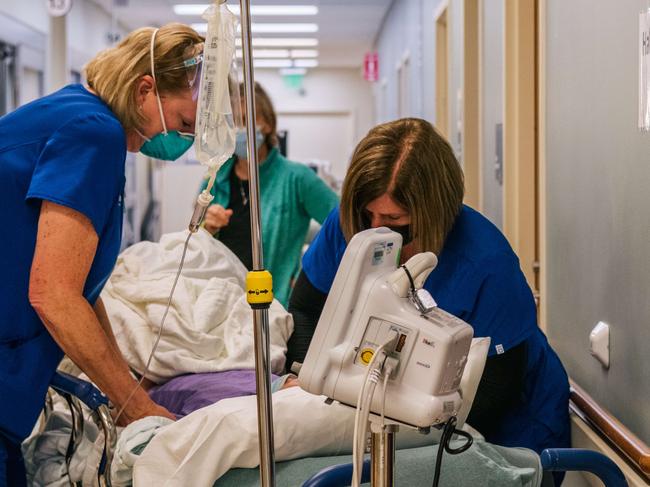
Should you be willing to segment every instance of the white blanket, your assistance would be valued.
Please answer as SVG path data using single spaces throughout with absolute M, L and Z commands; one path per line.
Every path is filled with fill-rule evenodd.
M 198 487 L 211 487 L 216 480 L 232 468 L 251 468 L 259 465 L 256 396 L 226 399 L 197 411 L 170 425 L 162 428 L 136 461 L 133 472 L 134 485 L 177 487 L 190 485 Z M 325 405 L 325 397 L 312 395 L 296 386 L 272 394 L 273 406 L 275 460 L 280 461 L 310 456 L 338 455 L 351 452 L 355 409 L 339 404 Z M 490 343 L 489 338 L 473 339 L 461 385 L 465 400 L 458 415 L 460 425 L 466 418 L 481 377 Z M 409 448 L 435 443 L 440 433 L 435 429 L 427 436 L 412 430 L 402 429 L 397 436 L 398 448 Z
M 184 266 L 177 285 L 158 348 L 152 362 L 148 377 L 155 382 L 161 383 L 181 374 L 254 368 L 253 322 L 251 309 L 246 301 L 244 287 L 246 270 L 234 254 L 202 228 L 190 239 Z M 130 366 L 142 373 L 154 344 L 178 267 L 187 233 L 187 231 L 164 235 L 159 243 L 141 242 L 125 250 L 119 257 L 115 269 L 101 295 L 120 348 Z M 269 312 L 272 371 L 279 372 L 283 369 L 287 342 L 293 330 L 293 320 L 278 302 L 274 301 Z

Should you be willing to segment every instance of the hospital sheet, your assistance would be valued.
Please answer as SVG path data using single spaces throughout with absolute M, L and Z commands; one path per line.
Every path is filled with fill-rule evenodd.
M 183 374 L 254 368 L 254 356 L 252 311 L 246 300 L 244 286 L 246 270 L 233 253 L 206 231 L 202 229 L 190 239 L 183 271 L 178 282 L 159 345 L 148 376 L 154 382 L 161 383 Z M 111 322 L 119 346 L 130 366 L 142 373 L 155 341 L 177 270 L 187 235 L 186 231 L 164 235 L 159 242 L 140 242 L 125 250 L 119 257 L 114 270 L 102 294 L 102 298 Z M 274 300 L 269 312 L 272 372 L 283 370 L 287 341 L 293 329 L 292 317 Z
M 256 397 L 249 396 L 225 400 L 200 410 L 161 430 L 136 461 L 133 472 L 135 485 L 183 486 L 188 485 L 209 487 L 231 468 L 253 468 L 259 463 L 256 409 Z M 337 403 L 327 405 L 323 396 L 311 395 L 296 386 L 273 394 L 275 454 L 276 462 L 309 456 L 337 455 L 351 452 L 353 433 L 354 409 Z M 403 430 L 397 437 L 399 448 L 409 448 L 431 444 L 438 439 L 438 430 L 426 435 L 411 430 Z
M 162 417 L 147 417 L 132 423 L 122 430 L 120 433 L 114 457 L 111 466 L 111 479 L 112 487 L 128 487 L 132 485 L 132 468 L 139 455 L 161 429 L 173 422 L 170 419 Z

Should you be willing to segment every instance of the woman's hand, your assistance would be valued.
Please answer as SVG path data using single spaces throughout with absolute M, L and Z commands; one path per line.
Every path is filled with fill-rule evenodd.
M 29 300 L 49 333 L 66 354 L 114 404 L 118 405 L 118 411 L 137 386 L 136 391 L 124 412 L 120 424 L 126 424 L 146 416 L 157 415 L 175 419 L 169 411 L 155 404 L 133 378 L 113 336 L 107 316 L 100 299 L 94 309 L 83 295 L 84 284 L 94 258 L 99 239 L 91 222 L 86 216 L 70 208 L 44 200 L 41 206 L 35 251 L 30 274 Z
M 222 228 L 228 225 L 233 212 L 231 209 L 226 209 L 220 205 L 216 204 L 209 207 L 206 213 L 204 224 L 205 229 L 212 234 L 214 234 Z
M 152 401 L 146 394 L 136 394 L 130 402 L 129 402 L 119 418 L 117 424 L 119 426 L 126 426 L 131 423 L 140 419 L 150 416 L 154 416 L 165 417 L 175 421 L 176 417 L 165 408 Z M 116 415 L 121 408 L 117 406 L 114 410 Z

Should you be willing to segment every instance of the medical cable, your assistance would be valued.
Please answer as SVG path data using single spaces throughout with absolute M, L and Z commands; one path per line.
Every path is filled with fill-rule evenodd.
M 126 407 L 136 392 L 141 386 L 150 369 L 151 363 L 160 341 L 163 332 L 164 324 L 170 308 L 177 283 L 181 274 L 188 247 L 189 241 L 193 233 L 189 232 L 186 240 L 185 241 L 180 262 L 169 296 L 164 313 L 161 320 L 158 334 L 148 358 L 145 368 L 136 386 L 129 395 L 116 416 L 114 421 L 116 424 L 124 411 Z
M 406 265 L 401 265 L 403 266 L 400 266 L 404 271 L 406 274 L 409 281 L 410 287 L 410 291 L 413 295 L 416 291 L 416 289 L 414 280 L 411 274 L 411 273 Z
M 451 455 L 456 455 L 467 451 L 473 443 L 473 439 L 471 435 L 464 431 L 456 429 L 457 420 L 455 416 L 453 416 L 445 423 L 438 448 L 432 487 L 438 487 L 440 478 L 443 452 L 446 451 Z M 468 440 L 458 448 L 451 448 L 450 443 L 454 434 L 456 434 Z
M 387 348 L 394 348 L 399 338 L 399 334 L 393 331 L 393 336 L 388 340 L 376 349 L 364 375 L 362 386 L 358 395 L 353 437 L 353 487 L 358 487 L 360 483 L 362 458 L 365 450 L 364 444 L 367 429 L 367 425 L 372 399 L 376 385 L 381 375 L 381 371 L 388 356 L 384 351 Z M 364 409 L 368 411 L 365 417 L 365 425 L 360 422 Z M 366 393 L 366 387 L 371 377 L 371 390 Z M 374 366 L 380 356 L 382 361 L 378 367 Z M 362 430 L 363 436 L 359 435 Z
M 378 356 L 383 353 L 384 348 L 389 342 L 376 349 L 364 375 L 361 388 L 358 395 L 354 426 L 353 439 L 353 470 L 352 487 L 359 487 L 360 483 L 360 472 L 359 457 L 363 458 L 363 452 L 365 448 L 359 453 L 360 443 L 359 431 L 361 414 L 363 407 L 363 401 L 365 398 L 365 392 L 369 377 Z
M 390 375 L 387 370 L 385 371 L 382 385 L 382 389 L 381 394 L 382 392 L 381 415 L 381 427 L 384 428 L 385 426 L 385 405 L 386 399 L 387 383 L 389 379 Z
M 357 456 L 357 459 L 359 463 L 358 468 L 359 466 L 358 472 L 361 472 L 362 466 L 362 461 L 364 454 L 364 446 L 367 439 L 367 432 L 372 401 L 375 393 L 376 387 L 382 376 L 381 367 L 375 368 L 371 373 L 368 379 L 369 386 L 364 401 L 360 418 L 360 435 L 358 444 L 362 448 Z
M 382 386 L 382 394 L 381 417 L 381 425 L 383 429 L 385 426 L 385 405 L 386 399 L 387 385 L 388 381 L 399 364 L 399 359 L 392 357 L 387 357 L 384 363 L 384 367 L 383 372 L 384 378 Z

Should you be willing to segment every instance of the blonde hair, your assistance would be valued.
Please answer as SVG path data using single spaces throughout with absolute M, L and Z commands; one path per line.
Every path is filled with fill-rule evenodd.
M 254 89 L 256 115 L 260 116 L 270 127 L 270 133 L 266 136 L 265 141 L 269 147 L 269 149 L 278 145 L 277 130 L 277 116 L 272 102 L 268 94 L 259 83 L 255 82 Z M 243 103 L 245 95 L 243 82 L 240 85 L 240 97 Z
M 387 194 L 408 212 L 411 218 L 411 232 L 418 245 L 418 251 L 431 251 L 437 254 L 441 251 L 448 233 L 461 209 L 464 192 L 464 182 L 461 168 L 449 144 L 427 121 L 414 118 L 406 118 L 375 126 L 356 147 L 343 185 L 340 212 L 340 217 L 343 233 L 348 241 L 357 233 L 365 229 L 364 212 L 367 205 L 378 197 Z
M 151 75 L 150 56 L 151 39 L 155 29 L 150 26 L 133 31 L 117 45 L 101 52 L 85 66 L 85 73 L 88 84 L 111 109 L 118 118 L 126 130 L 140 128 L 146 121 L 139 109 L 136 101 L 138 82 L 143 75 Z M 184 51 L 190 46 L 202 43 L 203 39 L 198 33 L 186 25 L 178 23 L 170 23 L 160 28 L 156 35 L 154 49 L 154 63 L 156 74 L 156 88 L 161 93 L 176 93 L 189 88 L 187 74 L 184 69 L 166 70 L 182 64 Z

